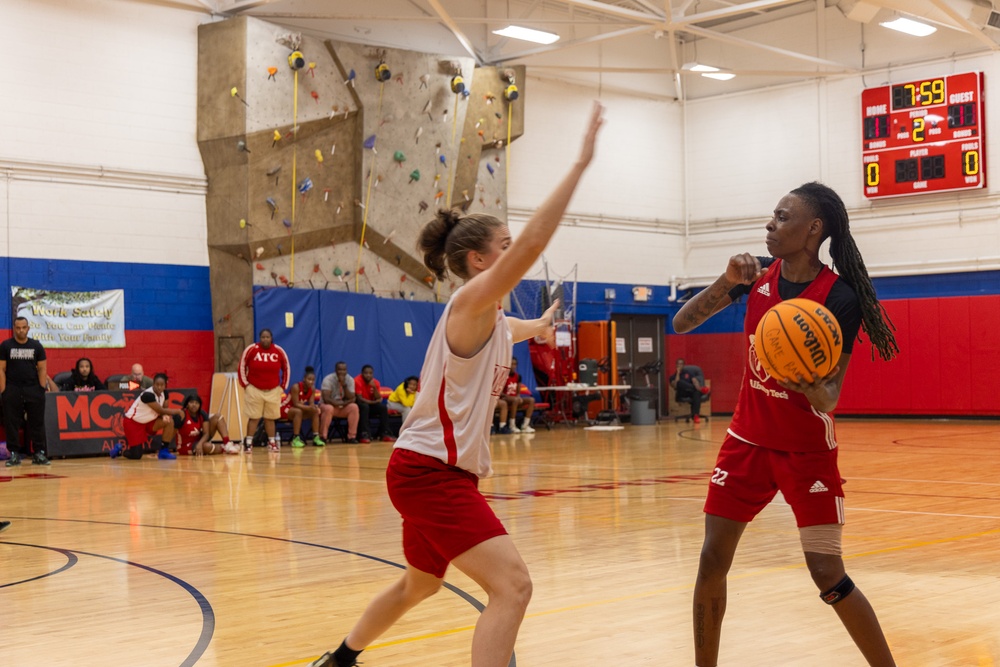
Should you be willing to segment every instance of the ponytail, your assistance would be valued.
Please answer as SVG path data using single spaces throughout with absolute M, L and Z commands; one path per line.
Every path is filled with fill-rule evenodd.
M 504 224 L 496 217 L 480 213 L 464 215 L 459 209 L 440 209 L 433 219 L 422 228 L 418 241 L 418 248 L 424 255 L 424 265 L 440 280 L 444 280 L 449 271 L 464 280 L 469 277 L 467 262 L 468 251 L 484 252 L 493 236 L 493 230 Z

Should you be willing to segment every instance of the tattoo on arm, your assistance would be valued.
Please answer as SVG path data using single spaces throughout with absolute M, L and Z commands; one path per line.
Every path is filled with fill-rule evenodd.
M 677 315 L 678 320 L 677 324 L 684 326 L 686 330 L 693 329 L 711 317 L 717 310 L 729 298 L 728 294 L 730 287 L 720 279 L 691 299 Z

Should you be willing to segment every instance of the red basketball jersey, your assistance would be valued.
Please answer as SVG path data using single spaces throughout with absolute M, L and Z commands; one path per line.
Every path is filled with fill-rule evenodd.
M 837 447 L 833 416 L 816 410 L 803 394 L 783 388 L 764 370 L 757 357 L 754 347 L 754 336 L 758 323 L 768 309 L 782 301 L 778 288 L 782 260 L 776 260 L 763 278 L 752 286 L 748 299 L 744 327 L 748 350 L 748 361 L 729 433 L 735 437 L 752 444 L 778 450 L 799 452 L 829 450 Z M 810 299 L 823 305 L 838 276 L 828 268 L 824 266 L 818 275 L 798 297 Z
M 190 455 L 192 447 L 201 437 L 204 431 L 206 413 L 202 409 L 196 416 L 192 417 L 188 411 L 184 410 L 182 417 L 183 421 L 181 425 L 177 430 L 177 434 L 179 438 L 178 453 L 184 455 Z

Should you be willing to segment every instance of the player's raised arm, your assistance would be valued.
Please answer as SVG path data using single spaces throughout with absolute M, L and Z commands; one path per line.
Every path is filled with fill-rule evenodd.
M 761 267 L 760 260 L 747 252 L 730 258 L 726 270 L 712 285 L 698 293 L 685 303 L 672 320 L 673 327 L 677 333 L 685 333 L 694 329 L 705 321 L 731 304 L 732 300 L 728 292 L 739 284 L 751 284 L 765 274 L 767 269 Z
M 579 156 L 567 175 L 532 216 L 518 238 L 512 242 L 488 273 L 484 273 L 471 279 L 456 299 L 453 309 L 453 316 L 464 313 L 477 314 L 487 311 L 513 289 L 542 253 L 558 226 L 581 177 L 593 158 L 597 133 L 603 122 L 603 106 L 595 102 Z

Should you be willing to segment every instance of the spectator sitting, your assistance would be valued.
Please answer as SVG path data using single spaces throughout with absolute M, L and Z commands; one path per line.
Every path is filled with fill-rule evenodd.
M 300 448 L 306 446 L 300 435 L 302 422 L 305 417 L 310 418 L 313 434 L 313 446 L 322 447 L 326 445 L 325 436 L 321 429 L 321 413 L 320 408 L 315 401 L 315 369 L 310 366 L 306 366 L 302 382 L 292 385 L 283 400 L 281 407 L 281 418 L 292 420 L 293 432 L 291 443 L 292 448 Z
M 388 409 L 398 411 L 401 415 L 403 424 L 400 428 L 400 434 L 405 427 L 406 420 L 414 404 L 418 394 L 419 378 L 415 376 L 409 376 L 392 392 L 388 398 Z
M 141 364 L 135 363 L 132 367 L 128 382 L 128 390 L 145 390 L 149 388 L 153 385 L 154 381 L 152 378 L 144 375 L 144 370 Z
M 88 358 L 80 358 L 71 372 L 71 377 L 60 385 L 59 390 L 68 392 L 73 391 L 79 392 L 90 391 L 105 390 L 106 386 L 94 372 L 91 360 Z
M 674 374 L 670 376 L 669 383 L 676 393 L 675 397 L 678 402 L 690 402 L 691 408 L 691 417 L 695 425 L 701 421 L 700 412 L 701 403 L 709 397 L 710 393 L 709 389 L 704 386 L 704 376 L 702 371 L 698 366 L 686 365 L 684 359 L 677 359 Z
M 217 454 L 239 454 L 240 448 L 237 444 L 230 441 L 225 418 L 218 414 L 208 415 L 202 408 L 202 401 L 198 395 L 193 394 L 186 397 L 182 406 L 181 414 L 173 417 L 174 426 L 176 430 L 178 443 L 177 454 L 199 456 Z M 217 432 L 222 437 L 222 445 L 218 446 L 211 440 Z
M 392 442 L 396 440 L 388 433 L 387 429 L 388 417 L 388 409 L 382 399 L 380 382 L 374 378 L 373 366 L 367 364 L 362 367 L 362 373 L 355 378 L 355 386 L 356 400 L 359 410 L 359 442 L 363 443 L 370 442 L 372 432 L 370 421 L 372 414 L 378 418 L 379 424 L 375 439 L 385 442 Z
M 508 377 L 504 390 L 498 401 L 500 430 L 500 434 L 522 433 L 534 433 L 535 431 L 531 425 L 531 418 L 534 408 L 534 398 L 529 395 L 521 395 L 520 390 L 521 386 L 520 377 L 517 371 L 517 359 L 513 357 Z M 518 410 L 524 410 L 524 418 L 520 430 L 516 424 L 516 414 Z
M 334 417 L 346 418 L 348 423 L 347 444 L 358 444 L 357 431 L 359 416 L 359 408 L 355 401 L 355 387 L 354 378 L 348 374 L 346 362 L 340 361 L 335 364 L 335 372 L 324 377 L 321 388 L 323 403 L 321 407 L 321 428 L 328 429 Z

